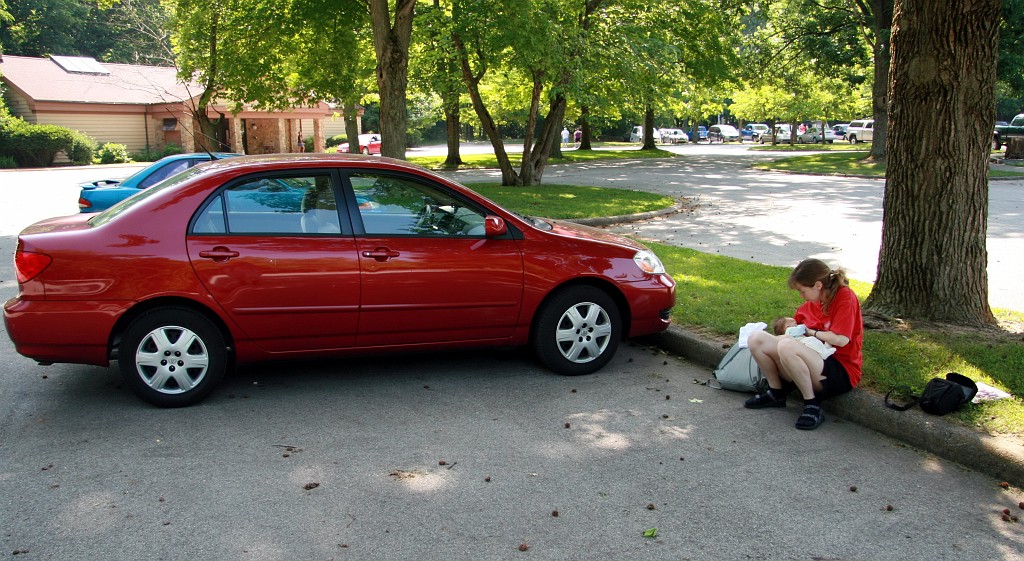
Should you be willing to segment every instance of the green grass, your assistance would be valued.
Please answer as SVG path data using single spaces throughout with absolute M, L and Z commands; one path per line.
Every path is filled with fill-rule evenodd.
M 869 153 L 862 149 L 855 151 L 803 155 L 785 158 L 768 163 L 755 165 L 756 169 L 783 171 L 798 173 L 830 175 L 849 175 L 866 177 L 885 178 L 885 163 L 881 164 L 867 160 Z M 1024 177 L 1024 173 L 1020 172 L 999 170 L 990 170 L 989 178 Z
M 467 186 L 503 206 L 523 214 L 561 219 L 576 219 L 600 217 L 647 212 L 663 209 L 674 205 L 675 201 L 670 197 L 646 192 L 618 189 L 583 186 L 550 184 L 528 187 L 510 187 L 489 183 L 469 183 Z
M 563 158 L 550 158 L 548 164 L 569 163 L 576 163 L 600 160 L 621 159 L 656 158 L 676 157 L 674 153 L 658 149 L 652 150 L 641 150 L 633 144 L 634 148 L 626 148 L 618 150 L 566 150 L 562 152 Z M 495 154 L 469 154 L 461 156 L 463 163 L 458 169 L 498 169 L 498 162 Z M 445 156 L 415 156 L 407 158 L 409 162 L 431 169 L 449 169 L 444 166 Z M 512 166 L 518 171 L 521 165 L 522 159 L 521 153 L 508 153 L 509 159 Z
M 784 171 L 798 173 L 842 175 L 851 175 L 871 177 L 885 177 L 885 166 L 872 161 L 867 161 L 869 153 L 865 151 L 843 152 L 815 154 L 791 157 L 764 164 L 753 166 L 757 169 Z
M 734 339 L 741 325 L 759 321 L 769 322 L 779 316 L 791 314 L 801 302 L 799 294 L 787 288 L 788 268 L 769 266 L 669 245 L 649 243 L 677 283 L 677 305 L 673 312 L 673 323 L 725 342 Z M 981 332 L 962 330 L 958 332 L 911 329 L 906 331 L 886 330 L 867 330 L 864 343 L 864 375 L 860 386 L 883 393 L 894 386 L 909 386 L 919 393 L 930 378 L 954 371 L 1009 392 L 1015 396 L 1024 396 L 1024 348 L 1019 337 L 993 337 Z M 562 185 L 504 187 L 490 183 L 469 186 L 509 209 L 519 212 L 557 218 L 576 218 L 604 216 L 664 208 L 674 202 L 669 198 L 636 191 Z M 960 422 L 989 431 L 1024 435 L 1024 400 L 1016 398 L 966 407 L 952 416 Z M 993 310 L 1000 321 L 1023 323 L 1024 312 Z M 852 280 L 850 285 L 862 300 L 869 294 L 872 285 Z
M 865 152 L 869 150 L 869 146 L 862 143 L 854 145 L 844 142 L 828 144 L 796 144 L 782 143 L 774 145 L 766 142 L 765 144 L 755 143 L 744 143 L 747 144 L 752 144 L 752 150 L 757 151 L 787 151 L 792 152 L 815 151 L 847 151 Z
M 787 288 L 788 268 L 769 266 L 662 244 L 648 244 L 659 256 L 677 283 L 677 306 L 673 313 L 673 322 L 724 341 L 733 340 L 742 324 L 760 321 L 769 323 L 776 317 L 791 314 L 801 302 L 798 293 Z M 1024 396 L 1024 347 L 1017 337 L 991 337 L 979 332 L 964 330 L 961 334 L 921 329 L 902 331 L 867 330 L 864 343 L 864 375 L 860 386 L 884 393 L 894 386 L 909 386 L 919 393 L 930 378 L 954 371 L 1009 392 L 1015 396 Z M 995 432 L 1024 434 L 1024 402 L 1019 397 L 965 408 L 955 415 L 961 422 Z M 1000 321 L 1020 322 L 1024 317 L 1021 312 L 994 310 Z M 869 294 L 872 285 L 852 280 L 850 285 L 862 300 Z

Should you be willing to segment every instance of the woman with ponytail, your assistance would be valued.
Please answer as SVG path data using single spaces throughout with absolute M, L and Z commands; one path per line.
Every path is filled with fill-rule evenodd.
M 804 409 L 796 424 L 797 429 L 811 430 L 821 425 L 824 417 L 820 404 L 821 400 L 850 391 L 861 380 L 863 329 L 863 323 L 858 299 L 848 285 L 848 280 L 843 269 L 831 269 L 823 260 L 807 259 L 796 265 L 789 278 L 789 287 L 798 291 L 805 301 L 796 311 L 793 316 L 801 332 L 775 336 L 764 331 L 755 332 L 748 338 L 751 354 L 768 381 L 769 389 L 756 395 L 745 402 L 747 408 L 785 407 L 787 391 L 783 389 L 788 382 L 795 385 L 804 399 Z M 824 360 L 812 349 L 792 336 L 800 334 L 815 338 L 834 347 L 836 352 Z

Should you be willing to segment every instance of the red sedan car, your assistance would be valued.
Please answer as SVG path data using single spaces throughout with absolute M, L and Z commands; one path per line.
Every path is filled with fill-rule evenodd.
M 377 155 L 381 154 L 381 137 L 377 134 L 358 134 L 359 146 L 359 152 L 365 155 Z M 350 153 L 348 141 L 338 146 L 338 153 Z
M 3 306 L 7 330 L 18 352 L 41 363 L 108 364 L 115 359 L 130 386 L 142 399 L 159 406 L 186 406 L 205 398 L 234 364 L 286 358 L 484 346 L 531 346 L 545 366 L 568 376 L 596 371 L 611 359 L 621 339 L 667 329 L 676 286 L 655 255 L 634 241 L 570 223 L 520 216 L 455 183 L 405 162 L 348 155 L 292 154 L 241 157 L 201 164 L 135 195 L 98 214 L 81 214 L 40 221 L 20 233 L 14 261 L 20 292 Z

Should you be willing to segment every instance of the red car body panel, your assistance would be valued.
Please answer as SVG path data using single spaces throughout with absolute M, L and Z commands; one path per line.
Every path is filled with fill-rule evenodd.
M 528 342 L 534 313 L 553 290 L 570 282 L 604 287 L 620 303 L 629 337 L 658 332 L 668 327 L 667 310 L 675 304 L 674 282 L 665 274 L 646 274 L 632 261 L 641 244 L 590 228 L 555 222 L 546 232 L 467 189 L 405 162 L 340 155 L 305 154 L 231 158 L 198 166 L 193 177 L 177 185 L 148 192 L 142 201 L 122 203 L 126 208 L 103 224 L 88 222 L 111 213 L 54 218 L 29 226 L 19 236 L 19 251 L 48 253 L 54 261 L 34 278 L 20 284 L 19 294 L 3 306 L 8 333 L 19 353 L 39 361 L 107 365 L 128 320 L 145 308 L 173 302 L 205 310 L 220 322 L 237 363 L 298 356 L 335 356 L 372 350 L 449 348 L 483 345 L 521 345 Z M 214 191 L 237 177 L 288 169 L 369 170 L 413 176 L 445 188 L 501 218 L 518 235 L 493 238 L 344 235 L 255 236 L 188 233 L 193 216 Z

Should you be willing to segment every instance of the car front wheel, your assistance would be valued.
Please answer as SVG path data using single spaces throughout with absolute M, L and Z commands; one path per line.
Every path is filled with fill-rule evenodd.
M 541 362 L 553 371 L 565 375 L 580 375 L 595 372 L 609 362 L 616 352 L 621 336 L 621 321 L 619 309 L 610 296 L 598 288 L 587 286 L 580 286 L 562 289 L 546 302 L 538 314 L 533 333 L 533 347 Z
M 200 313 L 181 307 L 168 307 L 147 312 L 135 319 L 126 330 L 118 347 L 118 360 L 120 369 L 130 387 L 142 400 L 161 407 L 180 407 L 194 404 L 205 398 L 222 379 L 227 367 L 227 351 L 223 334 L 216 325 Z
M 849 142 L 852 144 L 857 144 L 857 139 L 855 135 L 850 135 L 849 138 Z

